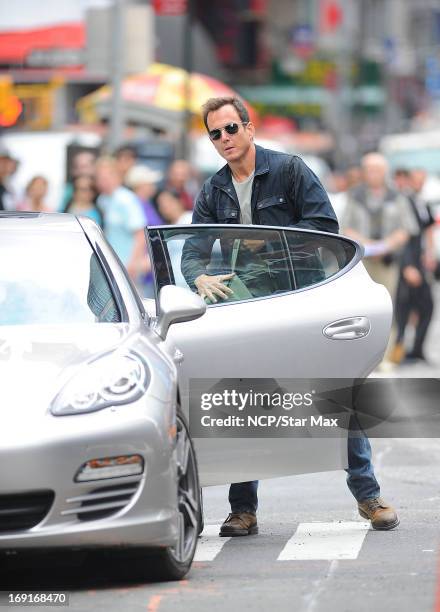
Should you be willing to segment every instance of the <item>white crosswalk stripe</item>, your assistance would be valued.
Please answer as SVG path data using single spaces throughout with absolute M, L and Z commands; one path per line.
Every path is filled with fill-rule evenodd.
M 369 523 L 356 521 L 358 522 L 306 523 L 300 523 L 294 535 L 287 543 L 278 557 L 278 561 L 303 560 L 323 560 L 356 559 L 361 548 L 366 535 L 370 527 Z
M 194 561 L 213 561 L 225 544 L 225 543 L 231 539 L 226 537 L 219 537 L 220 524 L 212 524 L 210 525 L 205 525 L 201 537 L 198 542 L 198 544 L 194 558 Z
M 326 522 L 300 523 L 294 534 L 287 542 L 276 560 L 280 561 L 309 560 L 353 560 L 357 559 L 367 533 L 370 527 L 370 523 L 358 521 L 340 521 L 336 522 Z M 231 538 L 219 538 L 220 524 L 205 525 L 202 536 L 198 541 L 194 561 L 214 561 L 224 546 Z

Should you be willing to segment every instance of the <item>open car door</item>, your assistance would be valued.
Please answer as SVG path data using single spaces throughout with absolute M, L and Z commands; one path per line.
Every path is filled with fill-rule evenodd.
M 200 407 L 200 397 L 210 398 L 226 389 L 233 394 L 233 387 L 273 392 L 300 381 L 313 394 L 311 387 L 318 380 L 329 388 L 340 385 L 340 379 L 355 381 L 366 377 L 382 359 L 388 341 L 392 311 L 390 296 L 384 287 L 373 282 L 361 262 L 362 250 L 358 244 L 342 236 L 313 231 L 262 226 L 224 225 L 154 226 L 146 230 L 155 276 L 156 298 L 164 285 L 173 284 L 197 291 L 193 281 L 202 273 L 213 275 L 234 272 L 233 280 L 227 282 L 234 293 L 226 299 L 208 303 L 207 313 L 198 320 L 171 326 L 167 339 L 183 352 L 183 360 L 179 366 L 179 384 L 182 407 L 188 417 L 198 456 L 202 485 L 236 482 L 292 474 L 347 468 L 347 433 L 313 435 L 308 428 L 297 428 L 294 434 L 281 430 L 253 429 L 237 433 L 237 428 L 200 428 L 201 414 L 211 415 L 209 403 Z M 227 411 L 229 415 L 248 416 L 254 410 L 248 405 L 240 410 L 236 405 Z M 308 409 L 303 404 L 299 409 L 303 418 Z M 289 416 L 295 412 L 287 408 Z

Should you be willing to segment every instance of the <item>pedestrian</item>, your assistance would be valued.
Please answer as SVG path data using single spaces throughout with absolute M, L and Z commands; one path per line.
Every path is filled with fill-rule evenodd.
M 157 190 L 157 183 L 162 179 L 162 174 L 143 165 L 136 165 L 129 170 L 126 176 L 126 184 L 138 197 L 143 207 L 147 225 L 152 226 L 163 224 L 163 219 L 157 211 L 153 203 L 153 197 Z
M 134 166 L 138 164 L 138 157 L 136 148 L 134 145 L 126 144 L 119 147 L 115 152 L 115 158 L 117 167 L 121 177 L 121 181 L 124 185 L 128 186 L 126 181 L 128 173 Z
M 185 209 L 185 207 L 178 193 L 169 189 L 164 189 L 157 195 L 156 199 L 158 210 L 164 220 L 168 224 L 187 224 L 191 223 L 192 217 L 192 213 Z
M 157 190 L 157 184 L 161 179 L 163 175 L 159 172 L 151 169 L 144 165 L 140 165 L 131 166 L 126 175 L 125 183 L 136 195 L 143 208 L 145 220 L 147 226 L 153 226 L 162 225 L 164 222 L 154 205 L 152 199 Z M 154 277 L 151 268 L 147 273 L 142 275 L 138 281 L 138 286 L 143 297 L 147 298 L 154 297 Z
M 410 173 L 408 169 L 401 167 L 394 169 L 393 177 L 394 183 L 396 190 L 406 196 L 410 194 L 411 190 L 411 184 Z
M 342 221 L 342 232 L 358 241 L 365 246 L 364 264 L 372 279 L 386 287 L 395 304 L 400 262 L 403 248 L 410 236 L 418 234 L 418 228 L 416 220 L 407 197 L 399 193 L 388 184 L 388 163 L 381 154 L 373 152 L 364 156 L 361 162 L 363 177 L 362 184 L 349 191 Z M 395 330 L 393 329 L 381 368 L 385 371 L 392 367 L 390 359 L 395 339 Z
M 151 267 L 146 254 L 146 248 L 144 232 L 146 221 L 142 206 L 135 194 L 127 188 L 122 185 L 121 176 L 114 158 L 108 157 L 102 157 L 96 161 L 96 183 L 99 194 L 97 202 L 99 207 L 103 214 L 105 235 L 126 268 L 132 280 L 136 283 L 142 275 L 147 273 Z
M 81 148 L 76 150 L 75 150 L 71 157 L 68 172 L 68 179 L 64 187 L 59 210 L 61 212 L 66 212 L 67 205 L 71 202 L 73 195 L 75 179 L 81 177 L 87 177 L 93 180 L 95 172 L 95 164 L 97 157 L 97 149 Z
M 17 203 L 16 208 L 18 210 L 36 212 L 51 212 L 51 209 L 47 205 L 45 201 L 48 190 L 48 181 L 44 176 L 36 175 L 28 183 L 25 189 L 25 197 L 22 201 Z
M 90 218 L 102 227 L 102 215 L 96 204 L 97 193 L 93 177 L 84 175 L 74 178 L 72 182 L 73 192 L 72 198 L 67 204 L 65 212 L 73 214 L 86 216 Z
M 165 188 L 174 192 L 176 192 L 181 200 L 185 210 L 192 211 L 193 209 L 194 199 L 191 191 L 194 181 L 193 171 L 190 164 L 186 160 L 178 159 L 171 163 L 167 173 L 167 178 Z
M 357 164 L 352 164 L 346 169 L 345 176 L 348 189 L 352 189 L 362 184 L 362 180 L 363 174 L 361 166 Z
M 13 210 L 15 206 L 13 191 L 9 183 L 12 176 L 16 171 L 18 166 L 18 162 L 4 146 L 0 143 L 0 211 L 7 210 Z
M 237 97 L 211 98 L 203 107 L 203 119 L 210 138 L 216 150 L 226 160 L 226 165 L 205 182 L 196 200 L 192 219 L 192 223 L 224 223 L 225 211 L 231 211 L 230 222 L 260 225 L 271 225 L 311 229 L 337 233 L 338 223 L 326 193 L 317 177 L 299 157 L 269 150 L 254 144 L 254 127 L 242 102 Z M 363 517 L 370 519 L 375 529 L 393 529 L 399 522 L 396 511 L 380 498 L 380 490 L 371 461 L 371 447 L 368 439 L 362 432 L 361 436 L 348 436 L 348 471 L 347 483 L 358 504 L 358 510 Z M 219 536 L 242 536 L 258 533 L 256 512 L 258 504 L 257 492 L 258 480 L 231 484 L 228 492 L 231 511 L 221 527 Z M 193 281 L 200 295 L 215 300 L 224 298 L 230 291 L 224 282 L 232 275 L 211 275 L 202 272 Z M 283 206 L 258 207 L 258 202 L 271 197 L 277 190 L 282 189 L 286 200 Z
M 412 192 L 408 196 L 415 217 L 419 227 L 418 233 L 410 238 L 404 249 L 402 256 L 396 299 L 396 316 L 397 334 L 396 341 L 392 354 L 392 360 L 398 363 L 405 359 L 406 363 L 422 360 L 426 361 L 424 350 L 424 344 L 433 313 L 434 305 L 429 275 L 434 272 L 436 265 L 434 249 L 433 228 L 435 221 L 429 207 L 422 197 L 422 192 L 426 177 L 426 172 L 422 169 L 415 169 L 408 173 L 408 189 L 412 188 Z M 408 352 L 405 347 L 405 332 L 412 312 L 416 315 L 415 330 L 412 347 Z

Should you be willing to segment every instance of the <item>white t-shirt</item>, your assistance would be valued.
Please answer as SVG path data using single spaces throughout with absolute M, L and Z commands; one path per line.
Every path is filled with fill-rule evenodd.
M 237 196 L 239 202 L 241 215 L 240 216 L 240 222 L 243 224 L 252 224 L 252 220 L 251 199 L 253 182 L 254 176 L 254 171 L 243 181 L 239 182 L 235 180 L 232 175 L 232 180 Z

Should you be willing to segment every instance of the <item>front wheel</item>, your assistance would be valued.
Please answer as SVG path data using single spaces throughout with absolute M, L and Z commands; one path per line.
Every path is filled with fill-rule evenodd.
M 200 491 L 197 462 L 194 447 L 183 415 L 178 411 L 176 419 L 177 429 L 176 451 L 177 471 L 178 519 L 178 538 L 175 545 L 159 551 L 155 557 L 155 573 L 161 578 L 167 580 L 181 580 L 190 569 L 195 552 L 202 519 L 202 512 L 200 500 Z

